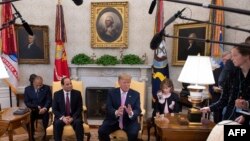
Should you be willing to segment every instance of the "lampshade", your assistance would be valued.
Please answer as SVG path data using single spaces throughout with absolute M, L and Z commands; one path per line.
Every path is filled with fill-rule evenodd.
M 203 89 L 203 86 L 201 85 L 206 85 L 213 84 L 215 83 L 213 75 L 212 68 L 211 64 L 210 57 L 206 56 L 188 56 L 180 75 L 178 79 L 178 81 L 186 83 L 194 84 L 195 88 L 198 89 Z
M 8 72 L 7 71 L 2 61 L 1 56 L 0 59 L 0 79 L 9 78 Z

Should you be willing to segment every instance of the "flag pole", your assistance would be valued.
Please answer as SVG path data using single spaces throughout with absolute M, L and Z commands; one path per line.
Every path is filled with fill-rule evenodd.
M 174 36 L 167 34 L 162 35 L 168 38 L 180 39 L 193 40 L 202 42 L 211 43 L 221 44 L 233 46 L 237 46 L 250 47 L 250 45 L 246 44 L 241 44 L 229 42 L 224 42 L 212 40 L 206 39 L 196 38 L 192 38 L 180 36 Z
M 9 87 L 9 91 L 10 103 L 10 107 L 12 107 L 12 93 L 10 85 Z
M 250 30 L 237 27 L 238 26 L 233 26 L 222 24 L 215 23 L 207 21 L 203 21 L 195 19 L 184 17 L 180 15 L 179 18 L 182 19 L 190 21 L 192 21 L 200 23 L 205 23 L 213 25 L 220 26 L 225 28 L 230 29 L 241 31 L 250 33 Z

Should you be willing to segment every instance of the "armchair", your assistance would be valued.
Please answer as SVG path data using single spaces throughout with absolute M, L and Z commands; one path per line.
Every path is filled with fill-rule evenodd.
M 87 141 L 89 141 L 91 136 L 90 132 L 90 128 L 87 121 L 87 110 L 86 106 L 83 106 L 83 116 L 84 120 L 83 118 L 84 124 L 83 122 L 84 133 L 86 137 L 87 135 Z M 81 81 L 72 80 L 73 89 L 79 90 L 81 93 L 83 98 L 83 91 L 84 89 L 83 82 Z M 63 132 L 63 136 L 70 136 L 75 135 L 74 130 L 71 125 L 65 125 L 64 128 Z M 60 81 L 56 81 L 58 82 L 53 82 L 52 87 L 52 100 L 53 98 L 54 91 L 55 92 L 59 90 L 62 89 Z M 50 118 L 51 116 L 51 121 L 52 121 L 51 123 L 46 130 L 47 131 L 47 135 L 49 136 L 53 136 L 53 116 L 52 111 L 50 111 L 51 115 Z
M 133 80 L 131 80 L 130 88 L 134 90 L 135 90 L 140 93 L 140 106 L 142 111 L 140 116 L 138 118 L 138 122 L 140 123 L 140 127 L 141 127 L 138 134 L 138 139 L 142 140 L 143 126 L 143 117 L 145 114 L 145 106 L 144 108 L 145 102 L 145 93 L 146 87 L 145 82 L 141 82 Z M 113 139 L 129 140 L 128 139 L 126 133 L 122 130 L 118 130 L 110 134 L 111 141 Z M 117 83 L 116 81 L 115 87 L 119 87 L 118 81 Z

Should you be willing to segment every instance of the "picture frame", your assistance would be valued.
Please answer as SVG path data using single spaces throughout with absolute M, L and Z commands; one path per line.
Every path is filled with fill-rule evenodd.
M 49 29 L 47 25 L 30 25 L 31 28 L 34 34 L 33 36 L 30 36 L 26 31 L 23 26 L 24 25 L 16 24 L 15 23 L 15 28 L 17 44 L 18 54 L 18 60 L 19 64 L 48 64 L 50 63 L 49 54 L 49 34 L 48 29 Z
M 94 48 L 127 48 L 128 46 L 128 2 L 91 2 L 91 47 Z
M 172 65 L 175 66 L 183 66 L 186 60 L 188 55 L 195 55 L 199 54 L 202 56 L 206 56 L 210 54 L 210 45 L 209 43 L 195 40 L 191 40 L 178 38 L 174 38 L 173 41 L 173 46 Z M 205 23 L 186 23 L 184 24 L 175 24 L 174 27 L 174 36 L 180 37 L 204 39 L 209 39 L 210 37 L 209 29 L 209 25 Z

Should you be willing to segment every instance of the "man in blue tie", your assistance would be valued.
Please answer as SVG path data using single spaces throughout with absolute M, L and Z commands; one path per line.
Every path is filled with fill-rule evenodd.
M 84 131 L 83 127 L 82 112 L 83 111 L 82 106 L 83 108 L 81 92 L 72 88 L 72 84 L 70 79 L 68 78 L 63 78 L 61 81 L 62 89 L 54 93 L 54 98 L 52 104 L 52 109 L 55 116 L 54 119 L 54 128 L 53 126 L 54 131 L 54 135 L 55 141 L 62 141 L 62 136 L 63 130 L 65 125 L 70 125 L 72 126 L 74 130 L 76 135 L 77 141 L 83 141 L 83 135 Z
M 43 137 L 43 140 L 47 139 L 46 138 L 46 129 L 48 125 L 49 117 L 48 111 L 51 106 L 52 101 L 51 94 L 51 90 L 49 86 L 43 84 L 43 80 L 41 76 L 35 76 L 32 84 L 31 85 L 26 87 L 24 93 L 24 101 L 27 107 L 31 109 L 31 130 L 32 140 L 34 141 L 34 131 L 35 131 L 34 127 L 34 123 L 36 119 L 42 119 L 44 131 L 45 133 Z
M 110 141 L 109 134 L 115 131 L 120 129 L 124 130 L 127 134 L 128 138 L 128 141 L 137 141 L 137 138 L 140 127 L 138 122 L 137 119 L 141 112 L 140 105 L 140 96 L 138 92 L 134 90 L 130 89 L 131 77 L 130 75 L 123 73 L 125 74 L 121 74 L 118 78 L 118 82 L 120 86 L 120 88 L 116 88 L 109 92 L 108 95 L 107 99 L 106 116 L 103 122 L 98 131 L 100 141 Z

